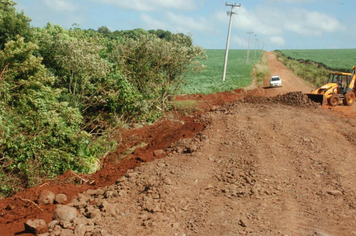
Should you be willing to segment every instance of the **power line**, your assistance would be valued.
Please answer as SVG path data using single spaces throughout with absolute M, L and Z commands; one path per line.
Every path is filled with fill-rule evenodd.
M 229 11 L 226 13 L 230 16 L 229 25 L 227 40 L 226 45 L 225 59 L 224 66 L 223 77 L 223 81 L 225 81 L 226 73 L 227 64 L 228 56 L 229 45 L 230 39 L 231 26 L 232 20 L 232 16 L 237 13 L 235 13 L 233 12 L 233 8 L 236 7 L 241 7 L 241 4 L 231 4 L 225 3 L 226 6 L 230 6 L 231 7 L 231 11 Z

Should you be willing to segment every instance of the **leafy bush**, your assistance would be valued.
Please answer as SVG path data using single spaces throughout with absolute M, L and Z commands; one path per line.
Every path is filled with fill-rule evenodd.
M 109 56 L 110 63 L 113 63 L 126 79 L 122 80 L 123 83 L 129 82 L 132 86 L 129 91 L 134 91 L 135 99 L 141 99 L 139 106 L 134 106 L 140 110 L 135 109 L 135 113 L 142 115 L 147 115 L 146 119 L 150 120 L 155 117 L 154 111 L 163 111 L 167 109 L 167 104 L 171 96 L 177 92 L 182 81 L 184 73 L 188 70 L 189 65 L 194 61 L 197 56 L 203 55 L 204 51 L 201 47 L 193 46 L 189 37 L 181 35 L 172 35 L 169 41 L 161 39 L 156 36 L 152 35 L 142 35 L 138 40 L 130 38 L 125 38 L 112 43 L 112 50 Z
M 52 88 L 54 78 L 47 76 L 46 70 L 39 59 L 32 55 L 37 46 L 32 43 L 25 43 L 23 38 L 17 38 L 17 40 L 8 42 L 4 50 L 0 52 L 0 67 L 2 72 L 0 88 L 0 134 L 2 158 L 0 160 L 0 176 L 4 191 L 9 191 L 15 182 L 19 186 L 31 186 L 39 182 L 41 178 L 51 178 L 69 169 L 80 172 L 95 172 L 98 168 L 98 154 L 104 151 L 101 143 L 92 142 L 91 135 L 81 130 L 82 116 L 78 109 L 70 106 L 65 102 L 58 101 L 62 90 Z
M 40 46 L 39 54 L 45 58 L 45 65 L 53 72 L 56 77 L 56 86 L 63 89 L 64 95 L 71 106 L 79 108 L 82 112 L 92 107 L 102 106 L 103 101 L 101 100 L 100 93 L 104 88 L 101 87 L 103 79 L 110 73 L 111 67 L 106 61 L 101 58 L 100 54 L 103 48 L 98 42 L 98 38 L 89 37 L 80 38 L 79 35 L 74 36 L 72 31 L 65 30 L 61 27 L 48 24 L 44 30 L 37 30 L 37 39 Z M 75 30 L 80 34 L 81 30 Z
M 152 122 L 161 116 L 164 111 L 170 108 L 169 100 L 180 87 L 184 74 L 195 59 L 205 51 L 201 48 L 193 45 L 191 37 L 159 30 L 150 32 L 140 29 L 119 32 L 110 32 L 107 27 L 102 27 L 98 30 L 64 29 L 60 26 L 48 24 L 43 28 L 29 28 L 29 18 L 16 12 L 14 7 L 15 3 L 10 0 L 0 0 L 4 7 L 0 12 L 0 166 L 0 180 L 2 184 L 0 194 L 10 194 L 19 189 L 37 184 L 44 178 L 51 178 L 68 170 L 87 173 L 95 171 L 99 168 L 99 158 L 104 157 L 108 151 L 112 150 L 117 143 L 109 138 L 120 122 Z

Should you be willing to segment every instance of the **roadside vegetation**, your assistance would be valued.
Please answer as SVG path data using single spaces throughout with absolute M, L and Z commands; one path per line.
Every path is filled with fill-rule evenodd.
M 356 58 L 356 49 L 318 49 L 314 50 L 280 50 L 274 51 L 280 61 L 290 69 L 294 71 L 297 75 L 316 87 L 319 87 L 327 82 L 327 77 L 330 71 L 351 72 L 352 67 L 356 66 L 355 62 Z
M 202 47 L 194 46 L 190 35 L 176 34 L 161 30 L 146 31 L 141 29 L 111 32 L 105 25 L 97 30 L 83 30 L 75 26 L 69 30 L 57 25 L 48 24 L 42 28 L 31 27 L 29 18 L 15 9 L 15 2 L 11 0 L 0 0 L 0 155 L 0 196 L 8 196 L 21 189 L 33 186 L 47 179 L 52 178 L 69 170 L 84 173 L 94 172 L 100 168 L 100 159 L 118 145 L 111 138 L 118 126 L 135 122 L 150 123 L 159 118 L 170 106 L 171 97 L 181 88 L 183 77 L 195 59 L 206 54 Z
M 264 81 L 266 77 L 270 77 L 271 75 L 271 73 L 268 67 L 267 54 L 268 53 L 264 51 L 259 62 L 256 64 L 255 64 L 253 72 L 252 77 L 259 86 L 262 86 Z
M 330 71 L 330 69 L 325 68 L 322 64 L 309 61 L 307 62 L 303 60 L 297 60 L 290 57 L 286 57 L 281 51 L 275 51 L 275 55 L 276 54 L 279 61 L 284 64 L 287 68 L 291 69 L 294 73 L 303 79 L 307 82 L 314 86 L 319 87 L 327 82 L 327 77 Z
M 192 69 L 185 76 L 185 83 L 181 88 L 180 94 L 197 94 L 195 93 L 209 94 L 220 92 L 229 91 L 248 86 L 252 83 L 252 78 L 251 76 L 253 72 L 255 64 L 260 62 L 262 50 L 256 50 L 256 56 L 254 50 L 250 50 L 249 64 L 246 64 L 247 50 L 229 50 L 227 69 L 225 81 L 222 81 L 225 54 L 225 50 L 218 50 L 208 49 L 206 52 L 206 57 L 196 61 L 191 65 Z
M 307 63 L 318 63 L 328 69 L 336 71 L 350 72 L 353 66 L 355 66 L 356 56 L 356 49 L 315 49 L 311 50 L 279 50 L 285 57 Z

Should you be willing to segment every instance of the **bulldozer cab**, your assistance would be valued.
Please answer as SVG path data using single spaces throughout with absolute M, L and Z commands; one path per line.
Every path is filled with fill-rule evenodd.
M 329 76 L 328 80 L 328 84 L 333 83 L 337 84 L 338 86 L 339 93 L 343 93 L 349 86 L 351 82 L 351 75 L 345 74 L 347 73 L 340 74 L 342 73 L 331 73 Z
M 327 84 L 328 83 L 335 83 L 339 85 L 340 86 L 345 85 L 342 87 L 347 86 L 347 85 L 350 81 L 350 76 L 341 74 L 335 74 L 331 73 L 329 76 Z

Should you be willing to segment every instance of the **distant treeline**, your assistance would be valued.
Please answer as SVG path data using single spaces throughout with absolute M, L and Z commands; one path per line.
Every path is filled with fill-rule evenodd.
M 146 31 L 146 30 L 140 28 L 131 30 L 120 30 L 110 31 L 107 26 L 103 26 L 98 28 L 97 32 L 101 33 L 102 34 L 111 39 L 116 39 L 125 37 L 134 39 L 138 39 L 143 35 L 147 35 L 151 34 L 156 36 L 161 39 L 166 39 L 164 40 L 170 41 L 174 35 L 177 35 L 169 31 L 160 29 L 154 30 L 150 30 Z M 177 34 L 183 37 L 185 36 L 182 32 Z M 87 31 L 94 31 L 96 30 L 90 29 Z M 191 40 L 186 41 L 192 43 Z

